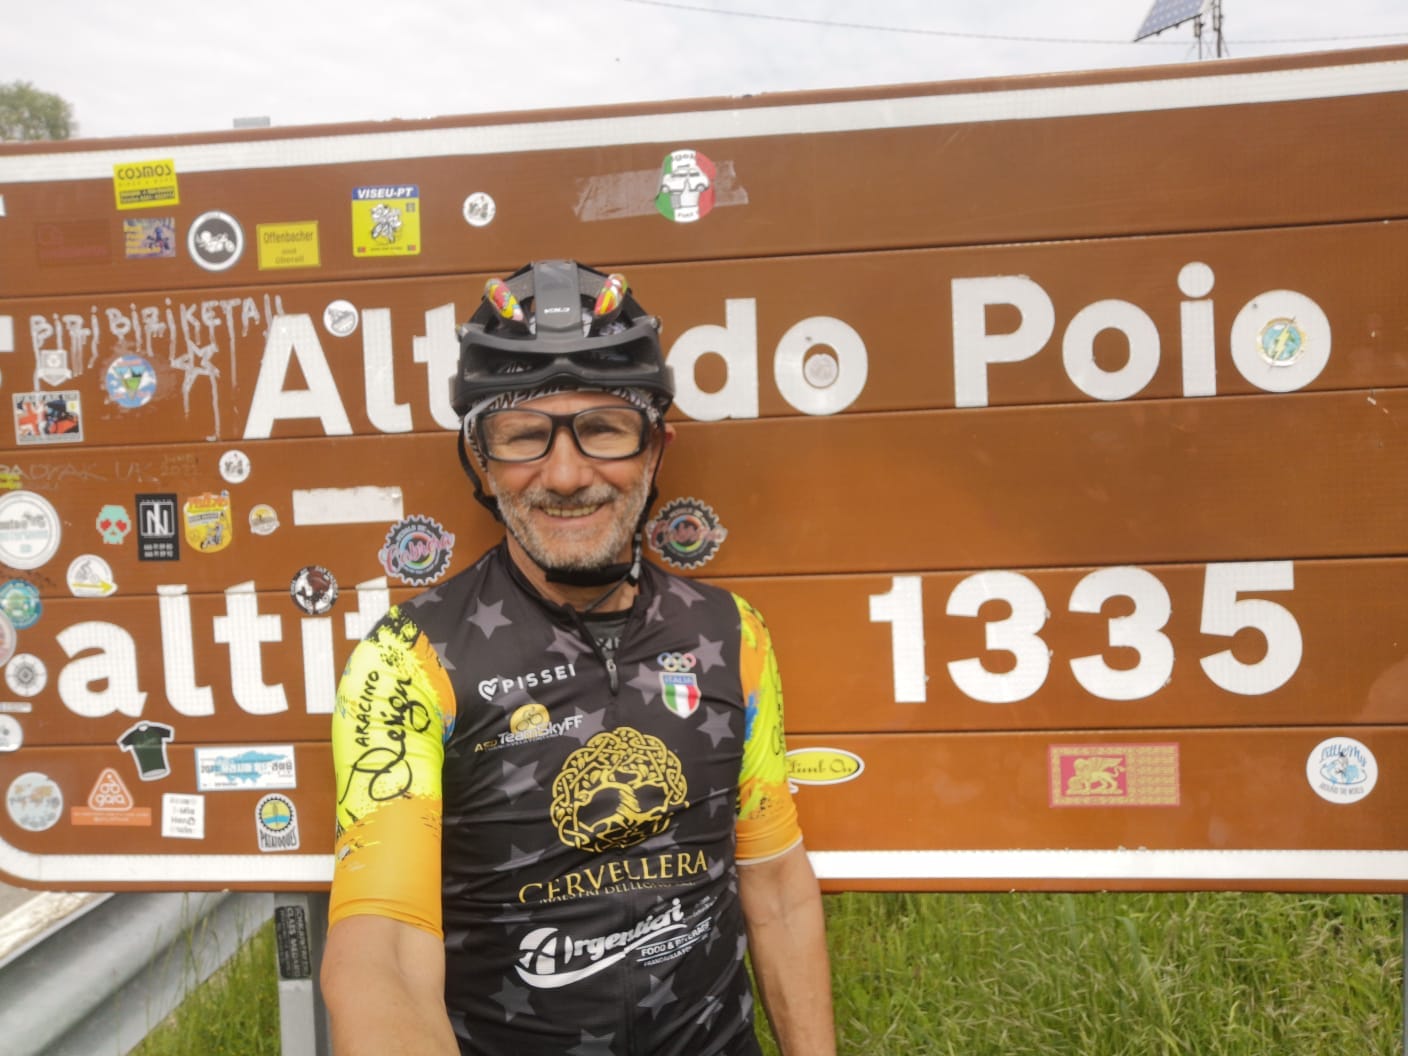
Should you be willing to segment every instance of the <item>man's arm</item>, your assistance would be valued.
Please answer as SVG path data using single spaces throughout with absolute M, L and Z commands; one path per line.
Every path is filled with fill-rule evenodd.
M 323 994 L 332 1020 L 333 1051 L 339 1056 L 459 1056 L 459 1049 L 444 1007 L 444 948 L 441 939 L 421 929 L 386 917 L 359 914 L 335 922 L 328 934 L 320 980 Z
M 835 1043 L 830 974 L 820 890 L 803 846 L 799 844 L 778 857 L 738 867 L 740 898 L 747 928 L 752 965 L 767 1015 L 784 1056 L 835 1056 Z

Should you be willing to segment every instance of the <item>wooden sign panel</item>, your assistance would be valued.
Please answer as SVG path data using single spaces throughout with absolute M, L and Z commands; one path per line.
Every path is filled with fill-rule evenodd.
M 383 125 L 0 147 L 0 875 L 48 888 L 318 888 L 330 879 L 333 793 L 326 736 L 337 676 L 353 645 L 389 605 L 464 568 L 498 539 L 452 455 L 455 326 L 472 312 L 485 279 L 534 258 L 569 257 L 624 272 L 664 327 L 679 390 L 651 557 L 739 591 L 769 617 L 783 667 L 793 780 L 817 869 L 830 887 L 976 888 L 1215 887 L 1408 891 L 1408 661 L 1402 630 L 1408 623 L 1408 251 L 1408 48 L 1177 68 Z

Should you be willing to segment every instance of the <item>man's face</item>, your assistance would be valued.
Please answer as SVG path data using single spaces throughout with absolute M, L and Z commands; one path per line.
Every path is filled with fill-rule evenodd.
M 582 454 L 566 430 L 559 430 L 547 455 L 531 463 L 488 462 L 486 473 L 489 489 L 498 498 L 499 508 L 512 539 L 542 569 L 589 570 L 630 559 L 632 535 L 647 501 L 653 468 L 662 446 L 658 431 L 641 454 L 624 460 L 597 460 Z M 627 401 L 606 393 L 568 392 L 534 400 L 519 406 L 555 414 L 569 414 L 591 407 L 627 405 Z

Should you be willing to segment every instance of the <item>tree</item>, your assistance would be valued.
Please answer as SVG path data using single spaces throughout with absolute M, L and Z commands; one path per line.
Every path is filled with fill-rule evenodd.
M 71 104 L 58 95 L 36 89 L 32 83 L 18 80 L 7 84 L 0 83 L 0 141 L 66 140 L 77 131 Z

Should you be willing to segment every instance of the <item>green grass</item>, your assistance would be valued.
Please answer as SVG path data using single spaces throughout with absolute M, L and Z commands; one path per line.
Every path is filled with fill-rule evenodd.
M 840 1051 L 848 1056 L 1298 1056 L 1391 1056 L 1402 1051 L 1402 900 L 1400 896 L 1203 893 L 1188 894 L 972 895 L 852 894 L 826 896 Z M 197 991 L 160 1032 L 136 1051 L 137 1056 L 271 1056 L 278 1051 L 276 971 L 270 929 L 266 926 L 218 978 Z M 764 1052 L 777 1056 L 771 1037 L 764 1037 Z
M 280 1056 L 277 966 L 272 921 L 265 924 L 217 973 L 194 990 L 170 1017 L 133 1050 L 131 1056 Z

